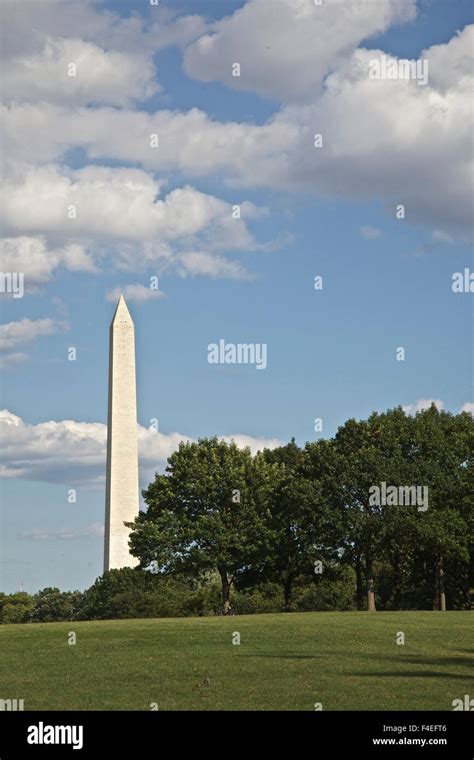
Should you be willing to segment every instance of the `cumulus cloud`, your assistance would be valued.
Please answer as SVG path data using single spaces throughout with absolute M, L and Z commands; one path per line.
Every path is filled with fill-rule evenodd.
M 414 415 L 419 412 L 430 408 L 433 403 L 440 412 L 444 406 L 444 402 L 439 399 L 428 399 L 422 398 L 417 400 L 414 404 L 410 404 L 402 406 L 405 413 L 409 415 Z
M 1 476 L 9 478 L 22 478 L 50 482 L 80 484 L 84 475 L 84 483 L 98 479 L 104 466 L 106 445 L 106 426 L 99 423 L 83 423 L 67 420 L 59 422 L 51 421 L 34 425 L 25 424 L 22 419 L 4 409 L 0 414 L 0 448 L 2 455 Z
M 90 166 L 77 170 L 68 170 L 55 165 L 30 166 L 12 174 L 6 178 L 4 200 L 0 214 L 4 227 L 11 233 L 23 231 L 36 236 L 51 236 L 64 239 L 72 238 L 84 247 L 93 240 L 96 247 L 114 241 L 134 243 L 140 247 L 114 247 L 114 261 L 133 267 L 141 260 L 143 241 L 160 241 L 146 249 L 149 261 L 159 257 L 171 258 L 172 252 L 167 244 L 186 249 L 198 242 L 208 250 L 249 250 L 258 247 L 243 218 L 233 218 L 232 205 L 216 197 L 199 191 L 190 186 L 174 189 L 161 200 L 161 184 L 151 174 L 139 169 Z M 87 265 L 94 266 L 80 247 L 68 246 L 50 255 L 42 277 L 47 278 L 47 268 L 51 269 L 62 260 L 70 268 L 83 268 Z M 35 253 L 38 263 L 37 271 L 46 261 L 46 253 L 35 244 Z M 260 213 L 248 202 L 244 206 L 251 219 Z M 23 246 L 32 244 L 23 238 Z
M 241 218 L 235 218 L 232 204 L 188 186 L 176 188 L 160 199 L 162 184 L 149 173 L 139 169 L 90 166 L 75 171 L 49 164 L 42 166 L 29 166 L 14 170 L 5 180 L 5 191 L 0 216 L 4 228 L 11 236 L 0 241 L 0 253 L 3 271 L 24 272 L 25 288 L 31 291 L 48 281 L 60 265 L 70 270 L 94 272 L 107 263 L 113 268 L 136 270 L 159 264 L 160 270 L 178 271 L 182 275 L 208 274 L 213 277 L 237 279 L 252 279 L 240 264 L 225 259 L 216 252 L 236 250 L 255 250 L 267 247 L 256 242 L 245 221 L 255 219 L 268 211 L 247 201 L 241 203 Z M 129 286 L 131 300 L 142 300 L 161 296 L 160 292 Z M 30 234 L 12 237 L 17 231 Z
M 442 411 L 444 407 L 444 402 L 439 399 L 428 399 L 422 398 L 417 400 L 414 404 L 403 405 L 402 407 L 406 414 L 413 415 L 417 413 L 429 409 L 433 403 L 438 410 L 438 411 Z M 459 413 L 466 412 L 474 416 L 474 402 L 465 402 L 459 410 Z
M 3 98 L 8 101 L 46 101 L 54 103 L 87 104 L 99 103 L 123 106 L 137 100 L 144 100 L 160 91 L 152 56 L 158 51 L 170 46 L 184 47 L 207 30 L 206 20 L 197 15 L 176 17 L 176 13 L 166 8 L 152 8 L 148 18 L 137 13 L 126 17 L 100 7 L 96 0 L 82 0 L 78 2 L 61 0 L 1 0 L 0 11 L 3 32 L 0 56 L 3 60 Z M 75 72 L 70 68 L 70 64 L 77 66 Z
M 248 173 L 253 164 L 260 170 L 263 162 L 281 161 L 281 152 L 292 149 L 298 134 L 298 124 L 273 119 L 262 125 L 240 122 L 218 122 L 196 107 L 185 112 L 164 109 L 151 113 L 129 109 L 95 108 L 71 108 L 45 103 L 3 105 L 1 113 L 6 159 L 44 163 L 59 160 L 69 148 L 80 146 L 91 159 L 110 159 L 141 164 L 144 168 L 156 171 L 173 169 L 196 177 L 220 171 L 231 179 Z M 150 135 L 159 136 L 159 148 L 151 148 Z
M 254 437 L 242 434 L 238 434 L 233 436 L 223 436 L 220 438 L 228 443 L 232 441 L 240 448 L 249 448 L 253 454 L 266 448 L 273 449 L 282 445 L 282 441 L 273 437 L 269 439 L 265 438 Z
M 151 57 L 143 54 L 126 54 L 116 51 L 106 51 L 97 45 L 80 39 L 60 38 L 47 40 L 43 49 L 38 53 L 23 55 L 7 59 L 4 63 L 2 96 L 6 101 L 41 100 L 52 102 L 79 104 L 99 103 L 123 106 L 134 100 L 146 100 L 159 90 Z
M 421 54 L 429 63 L 429 82 L 423 87 L 413 80 L 376 80 L 369 78 L 370 62 L 386 53 L 379 50 L 356 49 L 327 75 L 321 92 L 303 103 L 284 104 L 265 124 L 218 122 L 196 108 L 186 112 L 163 110 L 153 113 L 102 108 L 70 109 L 44 104 L 12 105 L 4 110 L 6 156 L 45 161 L 57 160 L 68 147 L 81 146 L 91 159 L 135 162 L 152 171 L 176 171 L 195 177 L 220 174 L 230 186 L 266 187 L 345 198 L 382 200 L 389 215 L 394 216 L 396 204 L 404 203 L 407 223 L 423 225 L 442 236 L 465 237 L 470 236 L 472 183 L 470 159 L 471 151 L 472 111 L 467 87 L 472 80 L 472 56 L 474 25 L 470 25 L 448 43 L 431 47 Z M 150 148 L 150 134 L 159 134 L 160 149 Z M 322 134 L 322 148 L 314 148 L 314 134 Z M 449 195 L 441 190 L 449 185 Z
M 254 280 L 254 276 L 249 272 L 238 262 L 229 260 L 219 256 L 201 252 L 188 252 L 181 255 L 179 259 L 178 272 L 182 277 L 193 276 L 207 276 L 213 279 L 218 279 L 222 278 L 246 281 Z
M 68 38 L 73 34 L 87 41 L 99 44 L 106 40 L 108 49 L 124 51 L 128 53 L 161 50 L 172 45 L 183 46 L 204 33 L 207 27 L 205 20 L 197 15 L 177 17 L 168 7 L 153 7 L 148 18 L 135 14 L 121 16 L 112 11 L 103 9 L 97 0 L 82 0 L 75 2 L 68 0 L 22 0 L 20 5 L 17 0 L 1 0 L 0 7 L 4 37 L 0 54 L 6 59 L 20 54 L 39 53 L 48 38 Z
M 87 488 L 104 488 L 107 429 L 105 424 L 78 422 L 72 420 L 54 421 L 28 425 L 20 417 L 4 409 L 0 414 L 0 477 L 59 483 Z M 145 485 L 153 479 L 155 471 L 164 470 L 168 458 L 178 447 L 180 442 L 193 439 L 177 432 L 165 434 L 138 425 L 138 441 L 141 481 Z M 282 443 L 277 439 L 267 439 L 238 434 L 233 436 L 226 436 L 225 440 L 234 440 L 239 447 L 249 446 L 253 452 L 266 447 L 274 448 Z
M 184 59 L 184 67 L 189 76 L 208 82 L 216 79 L 235 89 L 250 90 L 265 96 L 288 102 L 313 99 L 318 92 L 326 74 L 337 66 L 366 38 L 384 31 L 393 23 L 413 20 L 416 14 L 416 0 L 379 0 L 375 3 L 364 0 L 336 0 L 318 5 L 308 0 L 274 0 L 270 10 L 268 0 L 248 0 L 240 9 L 214 23 L 207 33 L 186 48 Z M 240 76 L 233 76 L 232 67 L 235 62 L 241 64 Z
M 456 33 L 448 43 L 434 45 L 424 52 L 429 62 L 429 78 L 431 86 L 442 93 L 447 94 L 451 88 L 465 91 L 466 95 L 471 91 L 472 85 L 473 33 L 474 26 L 470 25 Z
M 77 243 L 71 243 L 61 247 L 49 247 L 44 237 L 31 237 L 22 235 L 15 238 L 6 238 L 0 239 L 0 268 L 2 272 L 11 272 L 24 273 L 24 286 L 26 291 L 36 290 L 38 286 L 43 285 L 51 279 L 57 269 L 62 266 L 71 271 L 96 272 L 96 266 L 92 259 L 83 246 Z
M 122 293 L 128 302 L 142 303 L 151 300 L 158 299 L 164 297 L 164 292 L 158 289 L 153 289 L 138 283 L 136 284 L 130 284 L 119 287 L 107 292 L 106 296 L 106 300 L 113 303 L 117 302 Z
M 45 318 L 33 320 L 24 317 L 24 319 L 0 325 L 0 350 L 5 351 L 11 350 L 20 344 L 28 343 L 36 339 L 37 337 L 50 335 L 59 332 L 63 332 L 67 330 L 67 323 L 49 318 Z

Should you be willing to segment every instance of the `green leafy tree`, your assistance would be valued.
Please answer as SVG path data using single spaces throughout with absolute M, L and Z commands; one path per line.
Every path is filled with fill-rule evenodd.
M 432 597 L 432 608 L 444 611 L 447 607 L 446 589 L 449 588 L 452 598 L 463 595 L 465 606 L 469 605 L 468 595 L 470 558 L 472 558 L 474 511 L 474 420 L 466 413 L 455 415 L 438 411 L 434 405 L 429 409 L 418 413 L 415 419 L 416 468 L 418 480 L 429 487 L 429 508 L 420 517 L 415 538 L 416 553 L 421 559 Z
M 285 609 L 291 610 L 293 586 L 297 578 L 303 574 L 311 578 L 315 570 L 315 562 L 321 562 L 334 558 L 334 550 L 329 545 L 330 532 L 328 528 L 332 521 L 326 503 L 322 497 L 319 480 L 306 477 L 305 466 L 306 452 L 299 448 L 293 440 L 286 446 L 264 452 L 267 461 L 279 464 L 281 468 L 278 476 L 273 484 L 271 514 L 268 522 L 271 532 L 270 550 L 266 556 L 262 576 L 278 582 L 283 586 Z
M 472 541 L 473 478 L 472 474 L 473 422 L 469 415 L 453 415 L 439 411 L 434 406 L 410 418 L 400 407 L 381 414 L 372 414 L 367 421 L 350 420 L 338 430 L 334 441 L 336 478 L 329 482 L 328 497 L 341 512 L 344 526 L 343 536 L 346 555 L 354 564 L 359 580 L 365 574 L 367 609 L 375 611 L 375 570 L 385 559 L 391 564 L 395 607 L 401 607 L 404 589 L 413 585 L 413 576 L 422 559 L 423 572 L 434 597 L 433 605 L 442 610 L 446 609 L 446 572 L 451 572 L 447 582 L 455 597 L 459 597 L 459 586 L 463 585 L 467 592 L 469 581 L 469 546 Z M 426 508 L 418 509 L 418 505 L 396 505 L 373 503 L 369 497 L 370 488 L 384 483 L 398 487 L 418 487 L 429 495 Z M 456 565 L 456 573 L 463 567 L 457 583 L 452 571 Z
M 253 457 L 249 449 L 239 449 L 234 442 L 227 443 L 214 437 L 194 443 L 181 443 L 177 451 L 169 457 L 165 475 L 159 475 L 143 494 L 149 509 L 131 524 L 130 546 L 133 555 L 139 558 L 141 567 L 146 568 L 153 563 L 158 572 L 199 576 L 203 572 L 217 570 L 221 583 L 223 611 L 227 612 L 230 605 L 230 592 L 239 574 L 253 564 L 260 562 L 262 555 L 268 551 L 270 540 L 268 524 L 272 485 L 278 474 L 278 465 L 268 463 L 260 453 Z
M 91 587 L 84 592 L 80 613 L 81 619 L 104 619 L 116 617 L 117 605 L 111 601 L 122 594 L 122 599 L 137 598 L 147 590 L 152 590 L 154 580 L 150 578 L 151 574 L 137 568 L 121 568 L 108 571 L 98 578 Z
M 13 594 L 0 593 L 0 622 L 5 624 L 14 623 L 23 623 L 28 621 L 29 615 L 34 603 L 32 598 L 27 592 L 18 592 Z
M 82 600 L 82 595 L 80 591 L 70 592 L 61 592 L 58 588 L 52 587 L 47 587 L 33 596 L 33 607 L 29 618 L 31 622 L 53 622 L 65 620 L 72 620 L 76 619 Z
M 365 421 L 349 420 L 337 431 L 332 449 L 332 476 L 328 483 L 328 497 L 341 516 L 342 534 L 342 547 L 346 560 L 353 564 L 356 572 L 359 604 L 362 597 L 362 582 L 365 586 L 366 606 L 368 611 L 376 611 L 376 587 L 375 578 L 377 565 L 387 552 L 390 522 L 393 516 L 392 507 L 375 498 L 374 488 L 380 488 L 383 482 L 395 486 L 416 483 L 410 461 L 411 442 L 410 429 L 412 422 L 400 407 L 381 415 L 374 413 Z M 407 506 L 401 514 L 402 520 L 416 519 L 416 506 Z

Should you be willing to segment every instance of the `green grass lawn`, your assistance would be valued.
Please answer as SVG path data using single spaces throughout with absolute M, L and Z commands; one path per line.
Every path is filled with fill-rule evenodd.
M 368 614 L 347 612 L 341 613 L 270 614 L 227 618 L 199 618 L 109 621 L 0 626 L 0 698 L 24 699 L 26 710 L 149 710 L 151 703 L 158 703 L 158 710 L 314 710 L 315 703 L 322 703 L 323 710 L 452 710 L 452 700 L 474 692 L 473 673 L 474 652 L 472 612 L 401 612 Z M 68 632 L 75 631 L 78 642 L 73 646 L 67 644 Z M 240 632 L 241 645 L 232 645 L 232 632 Z M 405 635 L 405 645 L 397 645 L 396 636 L 401 630 Z

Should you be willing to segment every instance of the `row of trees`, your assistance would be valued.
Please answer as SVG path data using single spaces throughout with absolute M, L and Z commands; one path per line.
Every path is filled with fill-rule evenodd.
M 473 474 L 474 422 L 469 413 L 447 414 L 433 407 L 412 417 L 398 408 L 362 421 L 348 420 L 332 439 L 312 442 L 300 449 L 293 439 L 287 446 L 255 454 L 214 438 L 183 444 L 170 456 L 165 474 L 159 474 L 143 494 L 148 508 L 131 525 L 130 549 L 140 562 L 138 569 L 127 568 L 103 574 L 87 591 L 63 592 L 51 587 L 34 594 L 0 594 L 0 623 L 111 618 L 210 615 L 229 611 L 230 604 L 236 613 L 360 609 L 469 609 L 474 576 L 474 479 Z M 387 495 L 393 485 L 424 499 L 408 505 Z
M 351 567 L 355 576 L 355 603 L 358 609 L 424 609 L 469 608 L 473 571 L 474 479 L 473 475 L 474 421 L 468 413 L 452 414 L 438 411 L 435 406 L 410 417 L 400 407 L 362 421 L 348 420 L 332 439 L 313 442 L 300 449 L 293 440 L 287 446 L 255 454 L 212 437 L 195 443 L 184 443 L 170 456 L 165 474 L 158 474 L 143 495 L 148 507 L 131 525 L 130 551 L 140 560 L 140 567 L 173 578 L 199 578 L 212 571 L 219 574 L 224 612 L 230 607 L 232 589 L 246 590 L 274 582 L 283 588 L 285 609 L 292 610 L 294 585 L 317 581 L 317 576 L 337 567 Z M 423 494 L 424 502 L 373 497 L 383 485 L 400 487 L 409 495 Z
M 0 624 L 19 623 L 44 623 L 66 621 L 104 619 L 173 617 L 218 615 L 222 609 L 220 581 L 216 574 L 211 573 L 199 580 L 187 578 L 172 578 L 162 575 L 155 575 L 137 568 L 125 568 L 105 573 L 86 591 L 62 592 L 57 588 L 46 588 L 33 595 L 22 592 L 11 594 L 0 594 Z M 354 587 L 354 576 L 349 567 L 333 567 L 315 583 L 299 583 L 295 588 L 293 608 L 297 611 L 353 609 Z M 235 614 L 281 612 L 285 608 L 282 588 L 277 584 L 268 582 L 257 587 L 234 592 L 232 601 Z

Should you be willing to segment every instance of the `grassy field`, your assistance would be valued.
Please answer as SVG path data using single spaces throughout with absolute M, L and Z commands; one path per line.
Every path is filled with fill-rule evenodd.
M 326 710 L 452 710 L 452 700 L 474 692 L 473 673 L 474 652 L 472 612 L 433 613 L 429 612 L 357 613 L 274 614 L 236 617 L 110 621 L 0 626 L 0 698 L 25 699 L 25 710 L 147 710 L 156 702 L 159 710 L 314 710 L 317 702 Z M 397 632 L 405 632 L 405 645 L 396 645 Z M 68 645 L 68 632 L 75 631 L 77 645 Z M 232 644 L 233 632 L 240 632 L 241 645 Z

